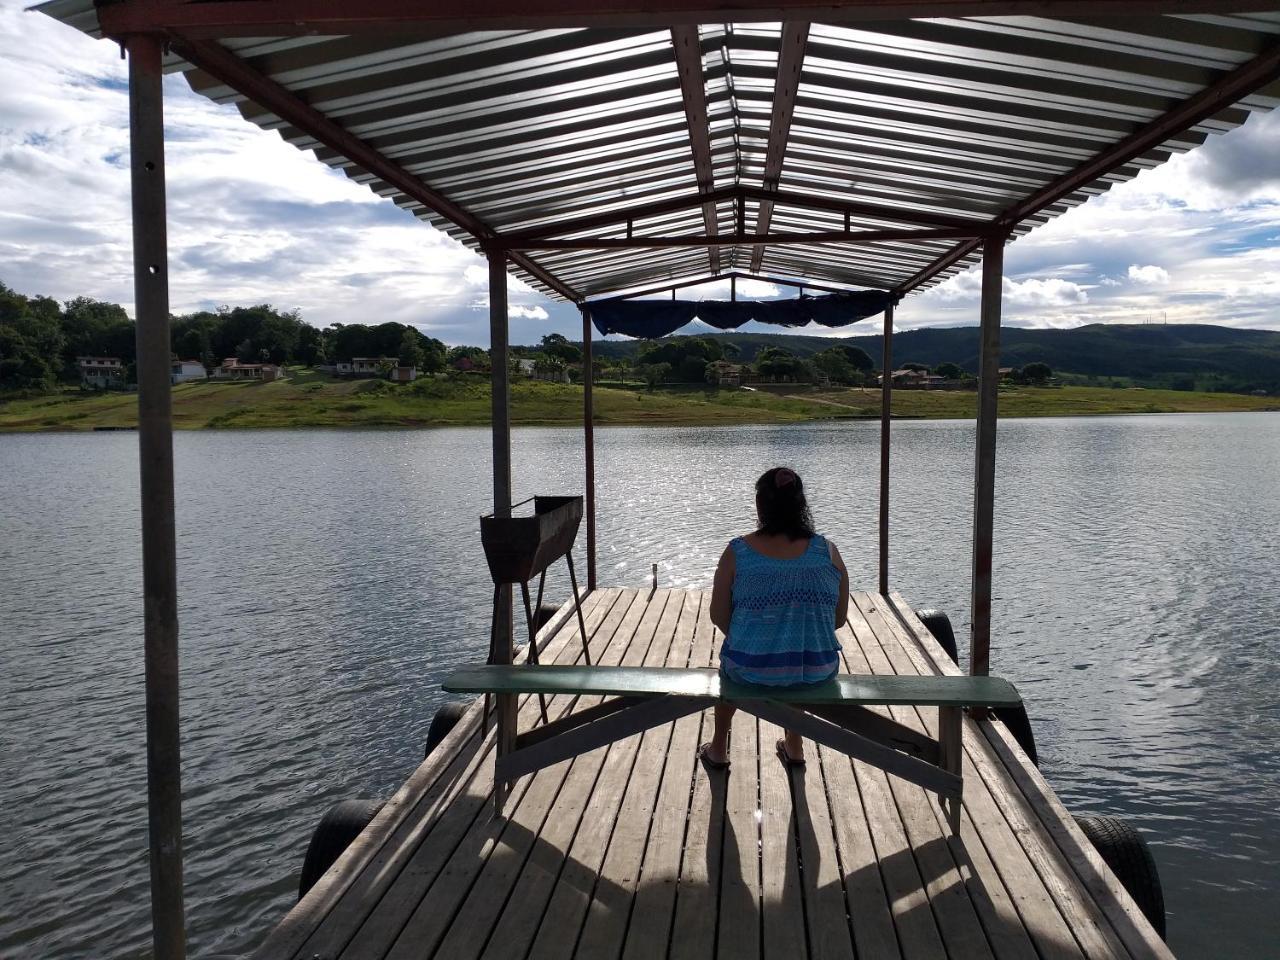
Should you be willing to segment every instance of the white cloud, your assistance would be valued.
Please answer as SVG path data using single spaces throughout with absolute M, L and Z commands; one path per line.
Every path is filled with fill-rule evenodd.
M 1127 275 L 1130 280 L 1143 284 L 1152 285 L 1159 284 L 1167 284 L 1170 278 L 1167 270 L 1155 265 L 1140 266 L 1136 265 L 1129 265 Z
M 1074 282 L 1055 277 L 1043 279 L 1030 279 L 1023 281 L 1017 281 L 1005 278 L 1003 284 L 1003 296 L 1008 304 L 1022 306 L 1058 306 L 1085 303 L 1089 300 L 1086 288 Z
M 550 317 L 548 313 L 542 306 L 508 305 L 508 316 L 511 318 L 518 318 L 540 320 L 544 320 Z

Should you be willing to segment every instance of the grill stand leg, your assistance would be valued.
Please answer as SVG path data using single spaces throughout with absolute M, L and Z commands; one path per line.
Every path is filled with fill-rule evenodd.
M 523 602 L 526 615 L 526 621 L 529 634 L 529 643 L 528 662 L 538 666 L 539 660 L 535 623 L 530 601 L 530 594 L 527 582 L 522 580 L 521 585 Z M 545 695 L 538 693 L 541 717 L 544 725 L 549 722 L 546 706 Z
M 566 554 L 575 608 L 580 628 L 585 662 L 588 666 L 592 665 L 589 649 L 587 633 L 581 607 L 581 603 L 572 555 L 572 549 Z

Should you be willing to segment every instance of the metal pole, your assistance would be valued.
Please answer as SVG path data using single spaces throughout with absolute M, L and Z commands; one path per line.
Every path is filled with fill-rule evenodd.
M 593 380 L 594 376 L 591 320 L 587 309 L 584 305 L 580 310 L 583 322 L 584 406 L 585 490 L 587 554 L 587 592 L 597 590 L 596 543 L 596 515 L 593 398 Z
M 971 614 L 970 672 L 974 675 L 989 674 L 994 502 L 1002 281 L 1003 277 L 1003 250 L 1007 235 L 1002 233 L 985 238 L 983 249 L 983 267 L 980 342 L 980 376 L 976 444 L 974 498 Z
M 886 597 L 889 592 L 889 504 L 892 377 L 892 343 L 894 307 L 891 303 L 885 310 L 882 343 L 882 398 L 880 452 L 879 531 L 879 593 Z
M 498 517 L 510 517 L 512 498 L 508 323 L 506 256 L 501 250 L 486 250 L 489 267 L 490 323 L 491 411 L 494 515 Z M 494 662 L 510 664 L 513 659 L 513 626 L 512 587 L 504 584 L 499 590 L 498 601 L 495 606 Z M 511 694 L 498 694 L 496 698 L 497 754 L 502 757 L 514 748 L 516 732 L 516 697 Z M 494 782 L 495 813 L 501 816 L 506 795 L 507 783 Z
M 134 257 L 145 660 L 150 866 L 154 956 L 159 960 L 182 960 L 186 952 L 183 885 L 177 589 L 170 379 L 171 374 L 167 247 L 161 40 L 153 35 L 128 37 L 133 245 Z

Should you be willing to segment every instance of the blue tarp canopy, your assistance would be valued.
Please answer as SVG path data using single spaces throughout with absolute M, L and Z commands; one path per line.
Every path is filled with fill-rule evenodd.
M 811 321 L 827 327 L 842 327 L 885 311 L 897 299 L 891 291 L 865 290 L 769 301 L 737 300 L 733 301 L 631 300 L 603 301 L 589 304 L 588 309 L 596 329 L 603 335 L 615 333 L 637 338 L 651 339 L 665 336 L 698 319 L 711 326 L 723 330 L 735 329 L 750 321 L 787 327 L 802 327 Z

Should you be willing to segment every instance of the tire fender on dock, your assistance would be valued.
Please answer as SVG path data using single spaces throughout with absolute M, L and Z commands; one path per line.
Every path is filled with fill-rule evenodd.
M 461 719 L 469 704 L 462 701 L 449 701 L 438 708 L 431 722 L 425 743 L 424 757 L 429 756 L 453 729 Z
M 1038 752 L 1025 704 L 1014 707 L 996 708 L 992 711 L 995 717 L 1003 723 L 1034 765 L 1039 768 Z M 923 608 L 915 611 L 916 615 L 954 662 L 958 665 L 958 650 L 953 628 L 948 615 L 944 611 L 932 608 Z
M 1118 817 L 1099 815 L 1079 815 L 1074 817 L 1077 824 L 1130 895 L 1162 939 L 1166 937 L 1166 915 L 1162 887 L 1154 859 L 1141 833 L 1126 820 Z
M 353 799 L 338 802 L 324 814 L 312 835 L 304 860 L 299 883 L 299 899 L 305 896 L 310 889 L 328 870 L 345 850 L 363 831 L 383 807 L 383 801 L 370 799 Z
M 950 657 L 958 666 L 958 649 L 952 625 L 948 616 L 945 612 L 931 608 L 923 608 L 915 611 L 916 615 Z

